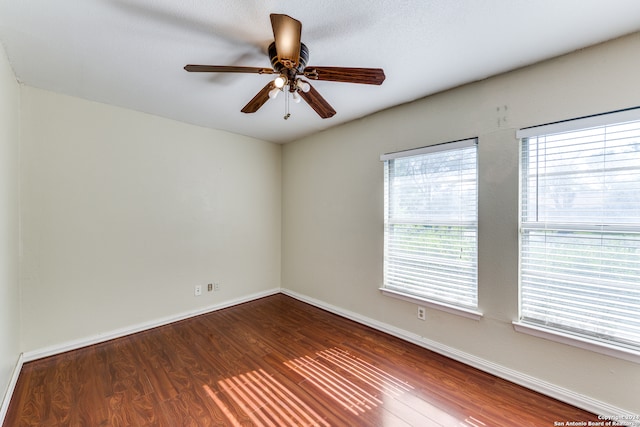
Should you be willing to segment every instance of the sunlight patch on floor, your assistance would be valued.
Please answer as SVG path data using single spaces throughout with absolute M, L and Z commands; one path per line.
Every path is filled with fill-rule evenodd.
M 346 351 L 338 348 L 330 348 L 316 353 L 316 358 L 305 356 L 286 362 L 285 365 L 298 373 L 346 410 L 358 415 L 383 404 L 381 398 L 384 394 L 398 396 L 413 388 L 407 383 L 394 377 L 373 365 L 359 358 L 353 356 Z
M 377 408 L 383 411 L 381 420 L 384 425 L 391 425 L 402 419 L 410 424 L 426 422 L 433 425 L 486 427 L 484 423 L 474 418 L 459 419 L 415 395 L 411 384 L 342 349 L 336 347 L 316 352 L 313 356 L 303 356 L 283 363 L 341 408 L 357 416 Z M 314 426 L 329 427 L 329 423 L 283 384 L 263 370 L 259 369 L 218 381 L 219 392 L 215 392 L 207 385 L 202 386 L 232 426 L 242 426 L 248 421 L 257 427 L 304 426 Z
M 220 396 L 211 390 L 207 385 L 203 386 L 206 392 L 220 409 L 233 426 L 238 426 L 242 425 L 234 408 L 239 408 L 251 421 L 255 426 L 262 427 L 272 426 L 276 427 L 283 426 L 320 426 L 329 427 L 328 423 L 310 407 L 297 397 L 285 386 L 261 369 L 219 381 L 218 384 L 224 396 Z M 223 400 L 229 400 L 228 405 Z
M 409 393 L 404 395 L 399 399 L 390 396 L 384 399 L 385 414 L 388 414 L 389 424 L 386 419 L 383 425 L 393 425 L 394 417 L 400 417 L 411 425 L 420 426 L 443 426 L 487 427 L 484 423 L 472 417 L 467 417 L 463 419 L 464 415 L 459 414 L 455 415 L 450 413 L 414 394 Z

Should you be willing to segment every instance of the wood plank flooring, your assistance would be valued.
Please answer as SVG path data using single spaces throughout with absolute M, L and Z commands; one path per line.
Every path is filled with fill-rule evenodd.
M 553 426 L 555 422 L 598 420 L 596 416 L 456 362 L 424 349 L 316 308 L 286 296 L 280 294 L 104 343 L 24 364 L 3 427 L 37 426 L 42 427 L 77 426 L 448 426 Z

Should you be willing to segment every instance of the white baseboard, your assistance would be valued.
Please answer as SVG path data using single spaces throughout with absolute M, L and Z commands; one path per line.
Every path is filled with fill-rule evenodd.
M 175 322 L 222 309 L 279 293 L 279 289 L 275 288 L 270 290 L 256 293 L 240 298 L 227 301 L 200 309 L 181 313 L 174 315 L 103 333 L 31 351 L 25 352 L 23 360 L 25 363 L 47 357 L 73 350 L 107 341 L 169 324 Z
M 638 415 L 611 405 L 531 376 L 437 342 L 407 331 L 324 302 L 283 288 L 279 291 L 284 294 L 317 307 L 386 333 L 483 371 L 540 393 L 595 414 L 614 417 L 638 420 Z
M 17 362 L 15 366 L 6 391 L 3 397 L 2 401 L 0 405 L 0 426 L 4 424 L 4 422 L 12 396 L 14 391 L 24 362 L 24 358 L 22 352 L 18 358 Z

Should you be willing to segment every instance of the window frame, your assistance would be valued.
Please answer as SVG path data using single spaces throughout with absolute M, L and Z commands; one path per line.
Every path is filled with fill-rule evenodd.
M 383 295 L 399 299 L 442 311 L 454 314 L 478 321 L 483 315 L 478 309 L 478 285 L 477 262 L 478 232 L 478 188 L 479 184 L 478 173 L 478 137 L 469 138 L 412 149 L 384 154 L 380 156 L 380 161 L 385 163 L 385 171 L 388 167 L 387 162 L 408 157 L 431 154 L 444 151 L 457 150 L 472 147 L 476 148 L 475 179 L 475 249 L 475 283 L 476 307 L 458 305 L 426 296 L 411 294 L 395 288 L 387 287 L 387 233 L 388 203 L 386 199 L 389 182 L 385 172 L 384 178 L 385 196 L 384 219 L 385 223 L 384 236 L 384 249 L 383 284 L 379 289 Z
M 570 132 L 640 120 L 640 107 L 626 109 L 568 120 L 520 129 L 516 133 L 520 154 L 519 169 L 520 167 L 518 231 L 519 254 L 518 269 L 518 320 L 512 322 L 515 331 L 554 341 L 633 362 L 640 363 L 640 350 L 608 340 L 597 339 L 586 334 L 574 331 L 569 328 L 560 328 L 556 326 L 547 326 L 542 323 L 528 321 L 523 318 L 522 302 L 523 288 L 522 262 L 523 254 L 522 241 L 524 233 L 523 226 L 523 199 L 524 195 L 523 184 L 523 171 L 525 167 L 523 160 L 523 139 L 537 137 L 565 132 Z M 630 227 L 619 225 L 610 228 L 622 230 L 632 228 L 636 231 L 640 225 Z M 587 221 L 578 223 L 576 229 L 583 228 L 581 224 L 587 224 Z M 600 228 L 606 231 L 608 223 L 603 223 Z

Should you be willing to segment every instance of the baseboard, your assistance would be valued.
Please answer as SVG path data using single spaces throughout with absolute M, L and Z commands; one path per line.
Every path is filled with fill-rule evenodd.
M 607 416 L 616 417 L 621 420 L 625 419 L 638 420 L 638 415 L 586 396 L 492 362 L 407 331 L 344 309 L 290 290 L 282 288 L 280 292 L 301 301 L 346 318 L 409 342 L 496 376 L 592 413 Z
M 22 352 L 19 356 L 15 366 L 6 391 L 3 397 L 2 401 L 0 405 L 0 426 L 4 424 L 4 422 L 8 409 L 14 391 L 24 362 L 24 358 Z
M 256 293 L 243 297 L 223 302 L 219 304 L 211 305 L 201 309 L 185 312 L 162 318 L 99 334 L 27 352 L 23 353 L 23 363 L 28 362 L 96 344 L 169 324 L 243 303 L 279 293 L 279 289 L 275 288 L 273 289 Z

